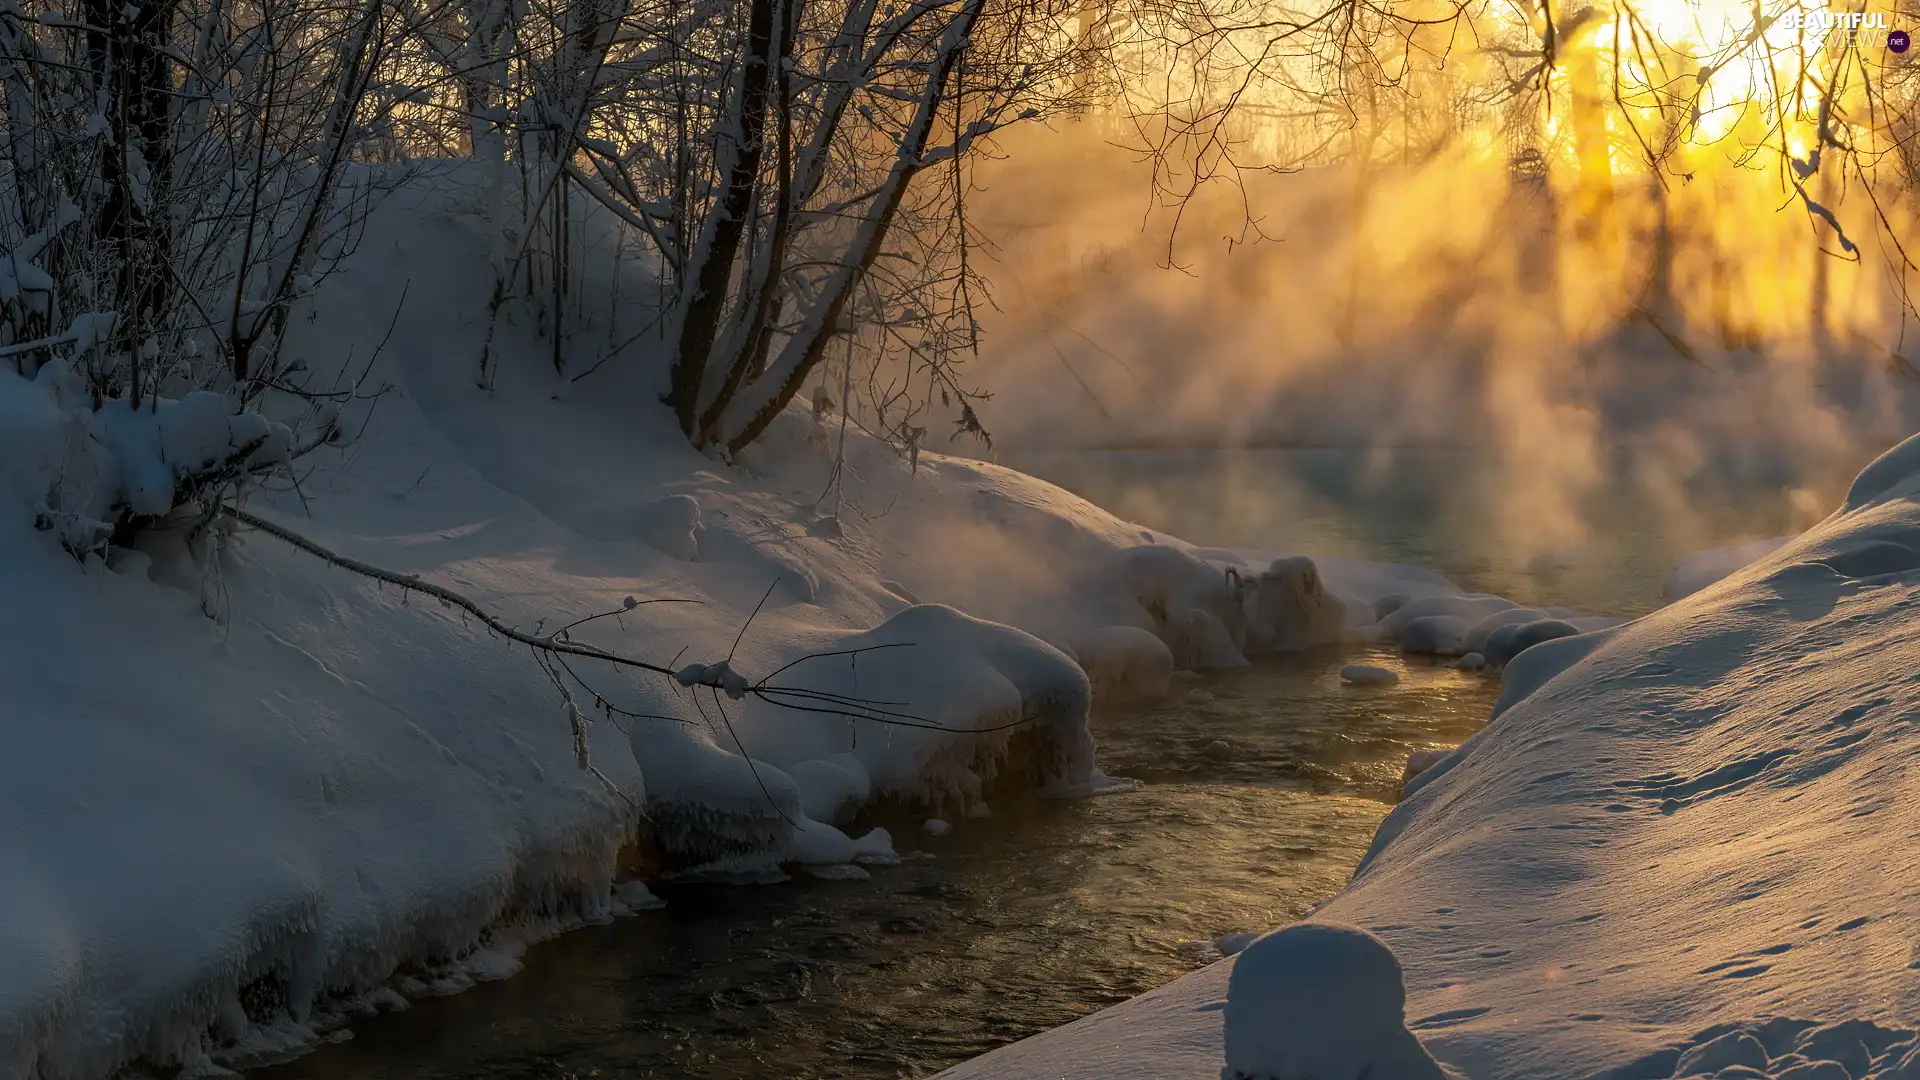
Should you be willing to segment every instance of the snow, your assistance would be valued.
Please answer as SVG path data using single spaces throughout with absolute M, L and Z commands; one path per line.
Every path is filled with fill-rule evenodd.
M 309 458 L 300 482 L 253 492 L 248 508 L 341 553 L 461 591 L 518 627 L 555 629 L 681 673 L 665 679 L 582 659 L 566 700 L 539 664 L 460 613 L 327 565 L 256 532 L 159 528 L 103 561 L 62 550 L 98 551 L 111 510 L 163 514 L 188 476 L 233 456 L 284 464 L 290 430 L 215 394 L 84 408 L 63 361 L 24 378 L 0 367 L 0 699 L 8 703 L 0 777 L 0 1075 L 99 1080 L 134 1062 L 196 1071 L 307 1046 L 359 1015 L 509 975 L 539 936 L 659 906 L 645 882 L 618 878 L 637 848 L 682 880 L 854 879 L 897 858 L 892 835 L 850 826 L 875 799 L 907 803 L 927 836 L 990 815 L 993 785 L 1014 781 L 1063 799 L 1128 787 L 1094 767 L 1090 705 L 1155 695 L 1267 651 L 1381 640 L 1499 670 L 1497 720 L 1462 748 L 1415 755 L 1403 795 L 1351 887 L 1315 917 L 1364 929 L 1325 940 L 1279 933 L 1168 988 L 952 1071 L 952 1077 L 1217 1077 L 1227 1056 L 1223 1022 L 1252 1017 L 1245 1070 L 1293 1070 L 1269 1013 L 1321 1009 L 1314 949 L 1377 975 L 1322 1036 L 1350 1035 L 1416 1077 L 1432 1057 L 1475 1080 L 1601 1075 L 1650 1080 L 1710 1065 L 1773 1077 L 1915 1078 L 1912 895 L 1920 814 L 1901 796 L 1917 708 L 1909 591 L 1920 565 L 1920 448 L 1907 443 L 1862 473 L 1841 513 L 1785 545 L 1693 563 L 1687 598 L 1628 625 L 1471 594 L 1416 568 L 1194 545 L 1151 532 L 1015 471 L 850 435 L 837 510 L 819 505 L 837 467 L 797 408 L 730 466 L 691 451 L 657 401 L 656 371 L 641 363 L 557 388 L 542 344 L 525 328 L 503 327 L 491 390 L 475 389 L 491 243 L 446 205 L 390 206 L 348 271 L 320 283 L 294 354 L 367 357 L 407 296 L 368 384 L 390 388 L 351 446 Z M 1342 679 L 1367 685 L 1396 677 L 1392 668 L 1350 666 Z M 71 330 L 81 352 L 113 316 L 102 312 Z
M 1453 749 L 1430 749 L 1417 751 L 1410 755 L 1404 767 L 1401 782 L 1404 795 L 1410 792 L 1413 781 L 1453 754 Z
M 1472 627 L 1464 618 L 1454 615 L 1427 615 L 1409 621 L 1401 632 L 1400 643 L 1405 652 L 1457 657 L 1467 651 L 1468 636 Z
M 1791 541 L 1792 537 L 1777 537 L 1696 552 L 1679 559 L 1663 585 L 1662 593 L 1667 602 L 1674 602 L 1716 583 L 1756 560 L 1770 554 Z
M 1175 664 L 1173 652 L 1160 637 L 1138 626 L 1120 625 L 1100 628 L 1076 638 L 1066 651 L 1078 661 L 1087 675 L 1096 694 L 1108 702 L 1161 697 L 1170 693 Z
M 1543 618 L 1522 622 L 1511 622 L 1494 630 L 1485 641 L 1483 655 L 1488 665 L 1497 668 L 1504 667 L 1525 650 L 1546 641 L 1577 634 L 1581 631 L 1571 621 L 1555 618 Z
M 1375 935 L 1357 927 L 1304 921 L 1267 934 L 1236 953 L 1223 1020 L 1224 1066 L 1221 1080 L 1347 1080 L 1352 1077 L 1382 1076 L 1405 1080 L 1445 1080 L 1445 1074 L 1406 1026 L 1404 974 L 1391 949 Z
M 922 452 L 916 465 L 870 436 L 848 437 L 844 502 L 830 531 L 817 510 L 836 462 L 807 440 L 812 418 L 795 409 L 729 467 L 692 451 L 659 401 L 654 367 L 614 365 L 560 396 L 545 346 L 526 327 L 502 326 L 491 390 L 476 389 L 491 241 L 445 204 L 393 199 L 346 268 L 317 285 L 312 317 L 291 320 L 289 355 L 367 362 L 379 409 L 345 416 L 349 438 L 250 493 L 247 510 L 343 555 L 457 591 L 527 632 L 553 632 L 685 673 L 669 679 L 575 657 L 564 700 L 541 664 L 461 612 L 324 563 L 258 531 L 169 522 L 104 561 L 63 551 L 98 551 L 114 508 L 163 514 L 189 474 L 232 457 L 285 465 L 289 429 L 214 394 L 91 407 L 58 360 L 31 378 L 0 372 L 0 693 L 11 721 L 0 732 L 0 1075 L 97 1080 L 133 1062 L 198 1070 L 309 1046 L 365 1011 L 507 974 L 517 942 L 656 906 L 644 882 L 618 879 L 634 852 L 685 880 L 774 881 L 793 871 L 844 879 L 897 857 L 885 830 L 842 831 L 860 807 L 880 798 L 911 804 L 927 822 L 989 818 L 992 785 L 1018 782 L 1063 799 L 1131 787 L 1095 769 L 1087 717 L 1093 698 L 1166 693 L 1184 671 L 1245 664 L 1250 653 L 1364 637 L 1378 597 L 1456 592 L 1443 578 L 1411 568 L 1194 547 L 1120 520 L 1059 489 L 996 465 Z
M 1357 686 L 1370 686 L 1391 685 L 1399 682 L 1399 675 L 1390 669 L 1376 665 L 1360 664 L 1351 664 L 1341 668 L 1340 677 L 1344 683 Z
M 1920 653 L 1912 606 L 1920 580 L 1920 437 L 1891 450 L 1863 472 L 1843 506 L 1825 521 L 1713 585 L 1626 625 L 1598 628 L 1533 644 L 1507 664 L 1494 720 L 1462 747 L 1413 777 L 1348 887 L 1310 917 L 1364 928 L 1391 948 L 1405 974 L 1408 1028 L 1443 1067 L 1476 1080 L 1657 1080 L 1686 1076 L 1892 1080 L 1920 1075 L 1920 958 L 1914 953 L 1920 807 L 1910 796 Z M 1213 1080 L 1228 1060 L 1242 953 L 1119 1006 L 949 1070 L 942 1080 Z
M 1488 615 L 1473 624 L 1466 634 L 1463 646 L 1466 653 L 1484 654 L 1489 639 L 1495 631 L 1510 624 L 1530 622 L 1551 617 L 1546 611 L 1530 607 L 1515 607 Z
M 82 522 L 97 524 L 121 506 L 138 515 L 159 516 L 172 509 L 177 488 L 185 480 L 228 461 L 267 462 L 282 460 L 290 447 L 290 429 L 253 413 L 241 413 L 229 396 L 196 391 L 179 400 L 149 398 L 140 408 L 124 400 L 107 402 L 98 412 L 71 407 L 80 396 L 67 363 L 58 361 L 43 366 L 31 382 L 0 365 L 0 450 L 12 465 L 2 477 L 8 494 L 32 506 Z

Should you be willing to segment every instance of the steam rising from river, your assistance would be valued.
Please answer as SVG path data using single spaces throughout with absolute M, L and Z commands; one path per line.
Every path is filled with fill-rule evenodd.
M 1594 487 L 1629 481 L 1684 520 L 1703 490 L 1725 480 L 1776 485 L 1803 526 L 1833 506 L 1836 489 L 1875 452 L 1913 430 L 1916 381 L 1901 352 L 1919 356 L 1889 270 L 1901 263 L 1864 192 L 1839 185 L 1816 189 L 1860 254 L 1856 261 L 1835 257 L 1842 247 L 1774 171 L 1727 166 L 1668 181 L 1619 176 L 1597 211 L 1555 175 L 1514 173 L 1507 155 L 1464 147 L 1420 166 L 1383 164 L 1363 186 L 1348 169 L 1243 175 L 1239 186 L 1216 181 L 1182 207 L 1153 199 L 1150 167 L 1093 124 L 1060 129 L 1031 128 L 1002 140 L 1003 158 L 980 168 L 969 212 L 997 244 L 986 267 L 996 297 L 974 377 L 996 392 L 984 415 L 1003 443 L 1018 445 L 1259 442 L 1474 446 L 1498 463 L 1507 495 L 1498 527 L 1526 534 L 1540 552 L 1577 546 L 1593 527 L 1579 508 Z M 1882 198 L 1893 237 L 1913 234 L 1903 208 Z

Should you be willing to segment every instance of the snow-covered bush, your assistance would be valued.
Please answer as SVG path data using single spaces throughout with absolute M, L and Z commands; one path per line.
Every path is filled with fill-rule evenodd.
M 163 519 L 180 507 L 221 497 L 225 490 L 288 464 L 294 443 L 289 427 L 240 408 L 232 395 L 196 391 L 179 400 L 151 397 L 143 408 L 122 399 L 109 399 L 96 408 L 87 404 L 83 380 L 61 360 L 42 367 L 33 381 L 0 369 L 0 456 L 7 464 L 0 512 L 30 513 L 38 528 L 55 532 L 68 550 L 78 555 L 97 551 L 141 524 Z
M 54 0 L 35 13 L 0 4 L 0 91 L 8 136 L 0 161 L 0 361 L 15 376 L 45 386 L 71 424 L 66 450 L 24 486 L 43 526 L 57 528 L 70 549 L 83 550 L 220 493 L 237 479 L 326 443 L 358 386 L 341 358 L 289 355 L 288 330 L 338 261 L 353 250 L 370 200 L 383 183 L 357 161 L 380 104 L 368 92 L 385 46 L 407 29 L 395 6 L 371 0 L 338 6 L 303 0 L 262 0 L 240 18 L 227 6 L 195 0 Z

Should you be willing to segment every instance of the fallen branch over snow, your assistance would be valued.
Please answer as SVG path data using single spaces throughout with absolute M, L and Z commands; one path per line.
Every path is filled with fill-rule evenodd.
M 238 523 L 271 536 L 340 568 L 411 591 L 421 593 L 463 610 L 479 619 L 492 631 L 511 640 L 544 651 L 565 653 L 636 668 L 671 677 L 676 674 L 673 669 L 562 639 L 555 635 L 532 635 L 511 626 L 459 593 L 421 579 L 416 575 L 403 575 L 334 552 L 297 533 L 236 507 L 223 505 L 219 512 Z
M 911 646 L 905 642 L 806 655 L 783 666 L 764 679 L 751 683 L 731 668 L 731 657 L 712 664 L 691 664 L 675 669 L 567 639 L 567 627 L 550 634 L 532 634 L 512 626 L 463 595 L 413 575 L 401 574 L 336 553 L 301 535 L 237 507 L 223 504 L 218 512 L 238 523 L 266 534 L 340 568 L 410 591 L 425 594 L 473 615 L 491 631 L 507 639 L 545 653 L 582 657 L 664 676 L 689 689 L 705 687 L 736 701 L 750 694 L 787 709 L 865 719 L 884 724 L 973 735 L 1007 730 L 1035 721 L 1031 716 L 990 728 L 951 728 L 916 715 L 885 708 L 895 702 L 872 701 L 829 692 L 768 681 L 806 661 Z M 636 601 L 629 597 L 623 610 L 660 601 Z
M 725 709 L 720 695 L 738 701 L 750 694 L 784 709 L 875 721 L 882 724 L 971 735 L 1001 731 L 1033 723 L 1038 715 L 1024 715 L 1012 722 L 987 728 L 954 728 L 886 707 L 902 703 L 869 700 L 825 691 L 773 683 L 772 679 L 806 661 L 908 646 L 908 641 L 805 655 L 778 668 L 766 678 L 752 683 L 732 668 L 732 655 L 713 664 L 689 664 L 675 669 L 570 640 L 566 634 L 575 627 L 649 603 L 672 602 L 664 600 L 640 601 L 628 596 L 619 609 L 579 620 L 548 634 L 529 633 L 511 625 L 462 594 L 412 575 L 398 573 L 334 552 L 304 536 L 230 504 L 219 503 L 217 514 L 281 541 L 334 566 L 405 591 L 427 595 L 478 618 L 492 632 L 534 650 L 536 660 L 560 694 L 573 735 L 575 761 L 623 799 L 628 797 L 591 763 L 587 754 L 586 719 L 559 671 L 563 671 L 611 717 L 615 713 L 639 719 L 662 719 L 685 723 L 681 718 L 618 710 L 574 672 L 565 657 L 593 659 L 670 678 L 679 687 L 695 691 L 694 705 L 704 719 L 707 715 L 696 693 L 702 687 L 709 689 L 722 723 L 769 801 L 789 826 L 797 827 L 768 790 Z M 754 616 L 750 616 L 733 645 L 737 648 Z

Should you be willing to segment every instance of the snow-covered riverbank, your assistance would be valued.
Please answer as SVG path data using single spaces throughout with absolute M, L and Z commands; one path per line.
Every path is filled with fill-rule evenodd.
M 1898 446 L 1863 471 L 1840 508 L 1822 524 L 1740 568 L 1736 555 L 1717 559 L 1730 575 L 1630 625 L 1537 645 L 1510 666 L 1495 722 L 1424 777 L 1384 824 L 1352 884 L 1313 916 L 1370 928 L 1394 949 L 1406 971 L 1410 1025 L 1439 1061 L 1472 1080 L 1698 1075 L 1889 1080 L 1920 1076 L 1919 817 L 1912 795 L 1920 693 L 1912 674 L 1920 648 L 1911 617 L 1920 575 L 1920 438 Z M 1228 959 L 1119 1007 L 949 1071 L 947 1080 L 1055 1078 L 1207 1078 L 1222 1075 L 1222 1007 L 1235 961 Z
M 491 394 L 474 388 L 485 255 L 457 218 L 412 210 L 389 218 L 359 256 L 381 270 L 334 278 L 300 346 L 313 366 L 381 349 L 362 387 L 381 394 L 348 446 L 318 455 L 247 508 L 342 555 L 455 590 L 514 626 L 537 633 L 613 611 L 573 631 L 574 639 L 670 667 L 723 660 L 749 680 L 781 671 L 780 685 L 877 704 L 908 726 L 849 719 L 841 699 L 731 695 L 725 678 L 711 692 L 577 658 L 555 671 L 459 610 L 320 561 L 254 529 L 229 532 L 217 553 L 164 529 L 102 563 L 78 564 L 32 521 L 56 488 L 72 501 L 159 483 L 232 434 L 164 420 L 153 438 L 81 429 L 58 403 L 57 366 L 36 383 L 0 370 L 0 591 L 9 603 L 0 627 L 0 807 L 0 1075 L 95 1080 L 133 1061 L 198 1070 L 298 1048 L 360 1013 L 510 974 L 527 940 L 648 905 L 634 874 L 686 871 L 761 879 L 794 862 L 856 868 L 893 857 L 889 837 L 838 829 L 867 799 L 890 794 L 957 818 L 1007 771 L 1065 795 L 1102 789 L 1085 724 L 1089 695 L 1159 693 L 1173 669 L 1240 665 L 1248 652 L 1334 640 L 1371 621 L 1375 599 L 1456 591 L 1439 577 L 1406 567 L 1270 561 L 1271 555 L 1201 550 L 1120 520 L 1050 485 L 986 463 L 901 452 L 855 431 L 847 439 L 845 497 L 826 499 L 837 446 L 796 410 L 735 468 L 690 451 L 642 377 L 557 388 L 538 360 L 503 367 Z
M 573 639 L 673 669 L 726 662 L 680 682 L 579 658 L 560 670 L 457 610 L 323 562 L 256 530 L 225 531 L 217 552 L 162 529 L 104 563 L 77 563 L 32 523 L 55 487 L 74 503 L 160 483 L 220 444 L 193 423 L 87 432 L 58 404 L 57 369 L 34 383 L 0 370 L 0 701 L 0 866 L 0 1076 L 97 1080 L 134 1061 L 195 1071 L 297 1049 L 360 1014 L 511 974 L 527 940 L 648 906 L 643 876 L 678 872 L 761 880 L 799 862 L 848 876 L 894 857 L 890 836 L 843 832 L 859 806 L 885 795 L 958 819 L 1008 776 L 1068 796 L 1121 785 L 1093 767 L 1089 698 L 1164 693 L 1175 670 L 1237 666 L 1251 654 L 1391 630 L 1405 644 L 1448 654 L 1490 645 L 1512 608 L 1414 568 L 1197 547 L 1119 519 L 1053 486 L 992 464 L 900 450 L 853 429 L 834 489 L 840 435 L 795 409 L 735 466 L 690 451 L 642 370 L 556 384 L 528 334 L 490 392 L 473 387 L 486 261 L 476 236 L 445 212 L 393 209 L 360 256 L 379 271 L 338 276 L 301 332 L 308 363 L 369 367 L 353 439 L 247 503 L 250 511 L 342 555 L 457 591 L 518 628 L 542 634 L 584 619 Z M 1866 472 L 1847 511 L 1749 568 L 1629 627 L 1544 641 L 1507 669 L 1509 710 L 1389 819 L 1367 867 L 1325 914 L 1375 928 L 1407 963 L 1416 1025 L 1440 1058 L 1476 1077 L 1586 1075 L 1726 1023 L 1857 1018 L 1913 1027 L 1911 816 L 1897 800 L 1910 735 L 1901 623 L 1914 557 L 1911 448 Z M 1223 963 L 1137 1002 L 957 1070 L 954 1075 L 1216 1075 Z M 1733 551 L 1688 569 L 1689 589 L 1742 562 Z M 803 692 L 736 696 L 735 673 Z

